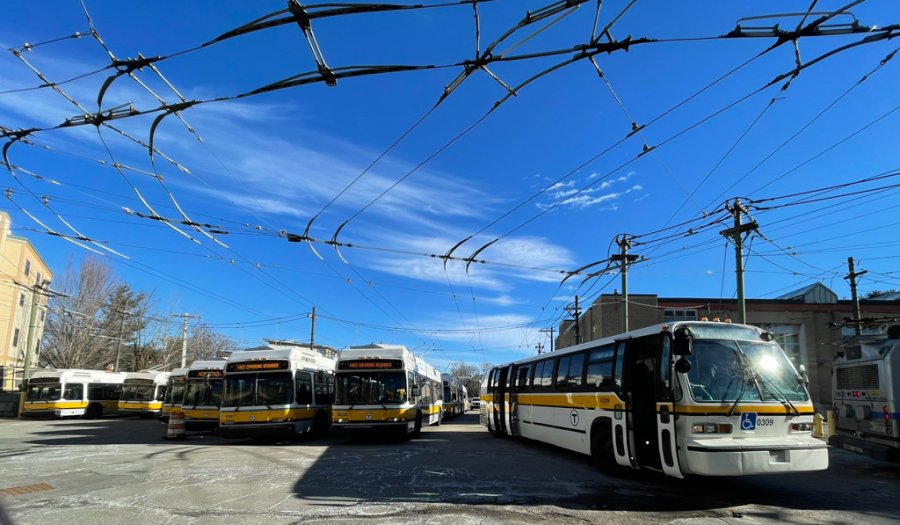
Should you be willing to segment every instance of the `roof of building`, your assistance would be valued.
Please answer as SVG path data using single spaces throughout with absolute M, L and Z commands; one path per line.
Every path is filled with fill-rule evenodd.
M 818 282 L 807 286 L 787 293 L 775 298 L 783 300 L 797 300 L 805 303 L 828 304 L 837 302 L 837 294 L 820 282 Z

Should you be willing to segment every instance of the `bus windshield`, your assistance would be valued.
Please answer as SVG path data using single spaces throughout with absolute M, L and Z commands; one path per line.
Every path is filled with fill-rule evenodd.
M 173 382 L 170 387 L 166 391 L 164 401 L 165 404 L 173 405 L 176 404 L 182 404 L 185 386 L 184 382 Z
M 393 372 L 363 372 L 341 373 L 336 378 L 336 404 L 369 404 L 402 403 L 407 400 L 406 373 L 400 371 Z
M 183 404 L 189 406 L 219 406 L 222 396 L 222 379 L 212 379 L 208 380 L 200 379 L 193 379 L 188 381 L 185 391 Z
M 262 405 L 286 405 L 291 403 L 293 399 L 293 375 L 289 372 L 268 372 L 264 373 L 250 373 L 230 374 L 225 377 L 225 395 L 222 406 L 231 407 Z
M 140 382 L 128 382 L 124 384 L 122 400 L 129 401 L 150 401 L 154 400 L 154 396 L 155 386 L 152 381 L 144 381 Z
M 733 402 L 739 399 L 743 401 L 808 401 L 808 394 L 783 352 L 775 343 L 766 342 L 721 340 L 694 340 L 692 353 L 688 358 L 692 366 L 688 374 L 691 394 L 697 402 Z
M 61 399 L 61 383 L 31 383 L 28 390 L 27 399 L 29 401 L 51 401 Z

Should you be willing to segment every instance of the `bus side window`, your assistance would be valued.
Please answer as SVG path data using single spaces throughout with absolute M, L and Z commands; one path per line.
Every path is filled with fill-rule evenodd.
M 533 363 L 533 367 L 530 385 L 532 390 L 540 390 L 541 381 L 540 379 L 544 362 L 540 361 Z
M 528 389 L 528 380 L 530 375 L 531 367 L 530 363 L 518 368 L 517 374 L 517 390 L 524 391 Z
M 324 372 L 320 371 L 316 378 L 315 385 L 315 403 L 321 405 L 330 405 L 333 403 L 334 393 L 334 374 L 329 372 Z
M 624 356 L 626 347 L 624 343 L 620 343 L 617 348 L 615 358 L 615 370 L 614 381 L 616 391 L 621 391 L 623 384 L 623 368 Z
M 588 363 L 586 376 L 587 380 L 587 387 L 591 389 L 597 389 L 603 391 L 611 390 L 613 386 L 613 366 L 615 350 L 611 347 L 605 347 L 592 351 L 588 357 Z
M 75 383 L 77 384 L 66 384 L 64 394 L 64 399 L 69 400 L 83 400 L 83 384 Z
M 558 363 L 556 379 L 556 388 L 562 390 L 568 390 L 569 385 L 568 378 L 568 370 L 571 359 L 571 356 L 567 356 L 559 358 Z
M 658 367 L 657 401 L 670 401 L 672 396 L 671 380 L 671 340 L 667 337 L 662 337 L 662 346 Z
M 296 386 L 297 390 L 296 395 L 296 402 L 300 405 L 307 405 L 312 404 L 312 382 L 310 374 L 306 372 L 298 372 L 296 378 Z
M 542 390 L 548 390 L 552 387 L 553 375 L 555 366 L 555 359 L 549 359 L 543 361 L 543 366 L 539 385 Z

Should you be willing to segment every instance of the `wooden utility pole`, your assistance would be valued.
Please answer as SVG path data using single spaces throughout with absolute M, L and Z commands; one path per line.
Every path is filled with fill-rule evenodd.
M 853 257 L 849 257 L 848 260 L 849 273 L 844 278 L 848 280 L 850 284 L 852 301 L 853 303 L 854 327 L 855 335 L 861 335 L 861 326 L 860 324 L 861 314 L 857 289 L 857 277 L 861 276 L 867 273 L 867 271 L 855 272 L 855 266 Z
M 313 305 L 311 315 L 311 322 L 310 345 L 310 350 L 315 351 L 315 335 L 316 313 L 316 307 Z
M 577 294 L 575 297 L 574 306 L 569 306 L 564 308 L 565 311 L 572 313 L 574 319 L 575 337 L 575 343 L 576 345 L 581 343 L 580 329 L 579 322 L 581 310 L 579 306 L 579 297 Z
M 539 342 L 535 345 L 537 352 L 538 355 L 541 355 L 544 348 L 544 344 Z
M 719 232 L 726 238 L 730 237 L 734 243 L 735 247 L 735 259 L 737 287 L 737 300 L 738 304 L 737 311 L 738 323 L 746 323 L 746 306 L 744 288 L 743 243 L 745 234 L 758 230 L 758 223 L 752 220 L 746 224 L 742 223 L 742 215 L 749 211 L 741 204 L 740 199 L 735 199 L 733 206 L 726 205 L 726 209 L 732 213 L 734 222 L 733 227 Z
M 118 373 L 119 369 L 119 365 L 121 346 L 124 335 L 124 324 L 126 315 L 130 314 L 130 312 L 122 311 L 116 311 L 121 315 L 119 336 L 118 337 L 116 343 L 114 366 L 113 371 Z
M 628 251 L 631 247 L 631 235 L 623 234 L 616 237 L 615 241 L 620 249 L 620 254 L 611 255 L 611 260 L 619 263 L 622 291 L 622 332 L 629 332 L 629 313 L 628 290 L 628 281 L 627 276 L 629 264 L 633 263 L 638 259 L 638 255 L 628 254 Z

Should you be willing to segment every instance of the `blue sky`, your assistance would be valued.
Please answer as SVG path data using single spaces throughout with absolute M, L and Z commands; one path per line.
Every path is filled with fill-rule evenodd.
M 484 71 L 476 71 L 429 114 L 460 66 L 341 79 L 336 87 L 314 84 L 190 108 L 181 114 L 203 143 L 172 115 L 161 122 L 153 145 L 191 173 L 156 156 L 155 171 L 146 150 L 103 126 L 98 132 L 92 125 L 42 131 L 9 148 L 10 163 L 23 170 L 6 179 L 14 194 L 1 208 L 13 216 L 14 233 L 28 237 L 56 273 L 90 251 L 49 235 L 20 210 L 26 210 L 56 232 L 71 233 L 41 200 L 81 233 L 129 259 L 95 246 L 123 279 L 158 298 L 161 312 L 190 312 L 249 347 L 265 336 L 307 340 L 311 323 L 303 314 L 317 306 L 316 341 L 338 347 L 374 342 L 405 343 L 441 369 L 451 362 L 500 362 L 532 354 L 576 294 L 589 301 L 620 286 L 613 273 L 585 283 L 577 276 L 560 286 L 561 272 L 607 258 L 616 234 L 639 235 L 634 251 L 647 259 L 630 270 L 630 292 L 673 297 L 734 296 L 733 251 L 713 226 L 686 237 L 687 229 L 708 223 L 726 198 L 766 199 L 856 181 L 898 169 L 898 64 L 894 59 L 875 70 L 900 40 L 884 40 L 849 49 L 805 69 L 783 90 L 784 81 L 728 107 L 796 66 L 790 42 L 751 61 L 775 41 L 771 38 L 694 40 L 729 33 L 742 17 L 808 10 L 809 2 L 666 2 L 638 0 L 612 28 L 612 37 L 666 39 L 595 57 L 605 82 L 586 59 L 556 70 L 523 88 L 482 119 L 507 90 Z M 750 212 L 764 236 L 749 240 L 746 288 L 749 298 L 770 298 L 819 280 L 846 298 L 847 256 L 869 271 L 860 284 L 861 292 L 899 287 L 895 177 L 804 197 L 817 202 L 783 206 L 802 197 L 763 202 Z M 475 56 L 473 8 L 468 4 L 423 10 L 352 15 L 314 20 L 312 27 L 328 66 L 459 63 Z M 85 0 L 98 34 L 118 58 L 170 55 L 285 7 L 283 2 L 154 2 L 115 4 Z M 189 101 L 231 96 L 316 68 L 308 45 L 296 23 L 245 35 L 156 63 L 160 71 Z M 0 54 L 0 125 L 11 129 L 54 126 L 82 112 L 52 89 L 7 92 L 41 83 L 11 52 Z M 0 46 L 17 49 L 89 29 L 79 1 L 15 2 L 6 8 Z M 508 56 L 568 48 L 589 41 L 597 3 L 587 2 L 565 16 L 521 29 L 495 49 Z M 53 82 L 68 79 L 110 65 L 104 50 L 90 36 L 37 46 L 22 55 Z M 499 0 L 478 5 L 482 48 L 546 2 Z M 831 22 L 883 27 L 899 22 L 892 2 L 868 0 Z M 489 64 L 503 84 L 513 87 L 571 55 Z M 138 82 L 124 76 L 111 84 L 102 109 L 129 103 L 143 111 L 160 105 Z M 186 226 L 175 229 L 129 212 L 151 213 L 135 195 L 133 185 L 160 216 L 180 219 L 168 192 L 193 221 L 209 224 L 220 244 Z M 800 39 L 798 49 L 802 63 L 868 36 L 859 34 Z M 63 90 L 93 113 L 98 92 L 111 69 L 63 85 Z M 328 245 L 289 242 L 283 232 L 301 235 L 310 219 L 324 209 L 309 231 L 313 238 L 329 240 L 342 223 L 340 255 Z M 153 113 L 111 122 L 132 136 L 148 142 Z M 465 258 L 497 237 L 473 265 L 434 258 L 476 232 L 454 255 Z M 147 68 L 134 75 L 168 102 L 178 101 L 170 89 Z M 796 27 L 798 16 L 744 22 L 744 26 Z M 603 27 L 629 3 L 605 1 L 599 14 Z M 426 118 L 370 169 L 370 165 L 425 114 Z M 839 9 L 843 2 L 818 1 L 815 12 Z M 696 92 L 747 61 L 746 65 L 695 97 Z M 699 218 L 657 236 L 644 234 Z M 632 122 L 647 126 L 612 148 L 630 133 Z M 730 108 L 686 132 L 682 131 L 726 107 Z

